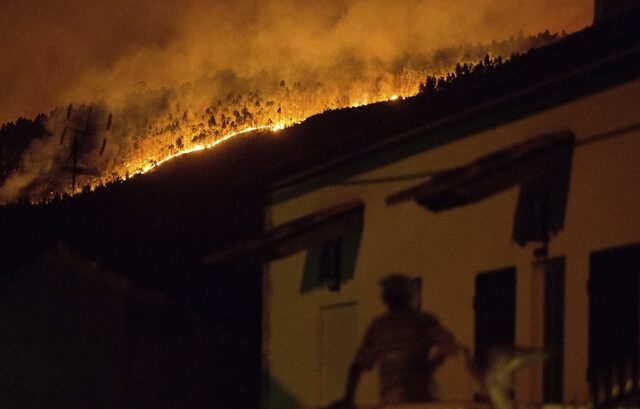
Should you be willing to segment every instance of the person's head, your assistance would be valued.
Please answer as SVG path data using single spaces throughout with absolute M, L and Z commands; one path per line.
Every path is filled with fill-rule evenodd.
M 397 274 L 391 274 L 381 281 L 382 291 L 382 296 L 383 300 L 390 310 L 395 311 L 411 309 L 412 296 L 411 279 L 410 279 L 404 275 L 395 273 Z

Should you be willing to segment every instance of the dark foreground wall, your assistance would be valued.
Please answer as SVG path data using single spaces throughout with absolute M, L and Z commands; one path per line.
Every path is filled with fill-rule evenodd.
M 7 408 L 218 408 L 240 408 L 252 406 L 254 398 L 248 389 L 246 376 L 254 372 L 249 358 L 253 349 L 248 340 L 217 328 L 196 314 L 192 309 L 171 301 L 160 293 L 134 287 L 129 280 L 118 274 L 104 270 L 94 262 L 77 256 L 61 245 L 43 257 L 0 277 L 0 407 Z
M 262 231 L 262 204 L 254 191 L 243 186 L 231 189 L 229 175 L 235 173 L 224 169 L 244 166 L 244 161 L 225 161 L 230 152 L 222 150 L 212 158 L 201 155 L 163 167 L 156 172 L 84 194 L 39 205 L 20 203 L 0 208 L 0 402 L 0 407 L 127 408 L 174 408 L 223 407 L 227 409 L 257 407 L 259 400 L 261 321 L 261 263 L 247 258 L 223 268 L 211 268 L 202 263 L 205 256 L 215 252 L 216 248 Z

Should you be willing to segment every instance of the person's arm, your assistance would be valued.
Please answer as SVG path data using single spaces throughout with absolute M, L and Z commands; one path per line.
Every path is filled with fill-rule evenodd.
M 431 329 L 432 346 L 429 352 L 429 365 L 434 368 L 439 367 L 449 355 L 459 352 L 463 348 L 457 342 L 452 334 L 436 320 L 435 324 Z
M 348 375 L 346 389 L 345 394 L 343 400 L 346 403 L 353 404 L 358 383 L 362 373 L 365 369 L 361 363 L 356 360 L 351 364 Z

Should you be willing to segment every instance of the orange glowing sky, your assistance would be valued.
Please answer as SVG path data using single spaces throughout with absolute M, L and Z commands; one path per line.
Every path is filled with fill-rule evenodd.
M 590 24 L 593 16 L 593 0 L 459 0 L 325 0 L 319 1 L 271 0 L 223 1 L 187 0 L 180 2 L 149 0 L 115 0 L 108 2 L 22 0 L 3 2 L 0 14 L 0 50 L 3 62 L 0 66 L 0 123 L 51 110 L 54 106 L 65 106 L 70 101 L 114 101 L 141 83 L 151 88 L 174 87 L 226 69 L 240 75 L 256 75 L 263 71 L 283 78 L 326 75 L 328 62 L 358 61 L 353 67 L 344 67 L 347 78 L 350 70 L 366 70 L 368 64 L 390 64 L 400 56 L 465 43 L 486 42 L 522 32 L 528 34 L 544 30 L 573 32 Z

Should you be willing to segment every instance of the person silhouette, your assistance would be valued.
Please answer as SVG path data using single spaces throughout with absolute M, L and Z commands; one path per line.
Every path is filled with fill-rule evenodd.
M 358 382 L 363 371 L 369 370 L 378 364 L 379 390 L 380 400 L 383 405 L 414 402 L 426 402 L 434 400 L 433 374 L 449 355 L 460 350 L 453 336 L 438 320 L 434 315 L 421 312 L 414 306 L 416 296 L 412 280 L 401 274 L 392 274 L 381 281 L 383 300 L 388 310 L 383 314 L 375 318 L 368 328 L 362 343 L 350 368 L 344 397 L 330 405 L 331 408 L 352 407 Z

